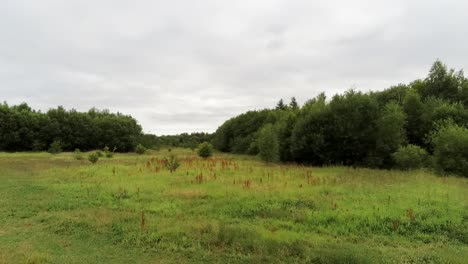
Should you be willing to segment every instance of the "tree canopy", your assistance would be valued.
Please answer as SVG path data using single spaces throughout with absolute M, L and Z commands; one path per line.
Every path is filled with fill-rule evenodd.
M 100 111 L 96 109 L 92 109 L 87 112 L 79 112 L 75 110 L 66 110 L 60 106 L 55 109 L 51 109 L 45 113 L 33 110 L 25 103 L 15 106 L 9 106 L 6 102 L 0 105 L 0 151 L 40 151 L 47 150 L 55 142 L 60 142 L 60 147 L 64 150 L 71 151 L 77 149 L 84 150 L 101 149 L 107 146 L 114 148 L 118 151 L 132 151 L 142 132 L 141 127 L 133 117 L 119 113 L 110 113 L 108 110 Z
M 396 167 L 394 153 L 406 150 L 404 147 L 411 143 L 412 149 L 418 147 L 430 154 L 436 154 L 439 161 L 446 157 L 440 153 L 456 156 L 453 160 L 467 162 L 468 158 L 459 152 L 454 145 L 463 146 L 468 122 L 468 80 L 461 71 L 450 70 L 438 59 L 432 66 L 427 77 L 421 80 L 416 80 L 408 84 L 400 84 L 381 91 L 364 93 L 354 90 L 349 90 L 342 94 L 337 94 L 328 100 L 323 92 L 300 107 L 294 97 L 288 105 L 281 99 L 274 108 L 248 112 L 230 119 L 220 126 L 214 135 L 214 146 L 220 151 L 258 155 L 264 158 L 266 148 L 269 156 L 278 158 L 284 162 L 295 162 L 319 165 L 336 164 L 385 168 Z M 458 140 L 449 141 L 454 142 L 452 151 L 442 149 L 441 142 L 449 142 L 448 138 L 456 136 Z M 457 129 L 440 130 L 438 124 L 449 119 Z M 449 172 L 463 174 L 458 170 L 450 167 Z M 437 129 L 443 132 L 431 137 Z M 275 150 L 277 154 L 270 154 Z

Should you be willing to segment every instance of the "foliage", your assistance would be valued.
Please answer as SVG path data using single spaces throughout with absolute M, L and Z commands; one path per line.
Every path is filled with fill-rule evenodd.
M 409 144 L 410 145 L 400 147 L 397 151 L 392 154 L 394 160 L 397 168 L 405 170 L 412 169 L 416 169 L 424 167 L 427 163 L 428 159 L 428 154 L 426 150 L 418 146 Z
M 203 158 L 207 158 L 212 156 L 213 154 L 213 147 L 210 143 L 206 142 L 204 142 L 198 146 L 198 152 L 197 150 L 198 156 L 199 156 Z
M 62 152 L 62 144 L 60 140 L 56 140 L 52 142 L 49 147 L 48 152 L 52 154 L 57 154 L 61 152 Z
M 141 134 L 141 128 L 134 118 L 119 113 L 115 114 L 105 110 L 103 111 L 92 109 L 87 112 L 78 112 L 75 110 L 66 110 L 62 107 L 51 109 L 45 113 L 33 110 L 25 103 L 19 105 L 13 106 L 4 103 L 0 105 L 0 151 L 26 151 L 30 150 L 39 151 L 45 151 L 58 138 L 61 142 L 61 148 L 65 151 L 72 151 L 77 148 L 85 151 L 93 149 L 102 149 L 105 145 L 112 146 L 116 146 L 119 150 L 124 152 L 132 150 L 135 144 L 137 139 Z
M 423 102 L 420 95 L 413 90 L 410 90 L 406 95 L 403 102 L 403 108 L 407 117 L 407 121 L 405 125 L 405 129 L 409 144 L 415 144 L 413 145 L 425 146 L 425 135 L 429 132 L 430 120 Z
M 390 102 L 385 105 L 376 121 L 377 130 L 376 141 L 376 149 L 373 153 L 374 155 L 370 154 L 368 165 L 371 165 L 375 167 L 383 167 L 390 168 L 393 164 L 391 154 L 398 150 L 401 145 L 406 142 L 404 128 L 406 116 L 401 107 L 396 102 Z
M 448 70 L 447 67 L 438 59 L 432 66 L 427 77 L 424 81 L 424 86 L 421 87 L 420 92 L 423 98 L 434 97 L 454 102 L 458 101 L 460 82 L 464 81 L 463 72 L 455 73 L 454 69 Z
M 262 110 L 260 111 L 250 111 L 228 120 L 218 128 L 213 139 L 213 144 L 216 149 L 227 152 L 242 153 L 246 153 L 251 150 L 252 144 L 256 139 L 256 133 L 267 121 L 270 114 L 270 110 Z M 258 153 L 250 153 L 254 155 Z
M 271 124 L 267 124 L 263 127 L 262 127 L 259 133 L 258 140 L 259 155 L 262 160 L 266 162 L 275 162 L 279 160 L 279 148 L 278 137 L 276 129 Z
M 111 152 L 108 146 L 105 146 L 103 150 L 104 152 L 105 157 L 110 158 L 112 158 L 114 154 L 114 153 L 116 150 L 115 146 L 114 148 Z
M 280 118 L 277 124 L 277 130 L 279 146 L 279 157 L 281 161 L 293 161 L 293 155 L 291 147 L 292 139 L 291 139 L 295 123 L 297 119 L 296 108 L 291 108 L 295 110 L 293 111 L 284 112 Z
M 167 170 L 168 169 L 171 173 L 175 172 L 180 165 L 180 163 L 177 157 L 173 154 L 172 154 L 168 157 L 164 158 L 164 164 Z
M 145 153 L 147 150 L 142 144 L 138 144 L 135 148 L 135 151 L 137 154 L 141 154 L 140 155 Z
M 292 97 L 290 102 L 289 104 L 289 108 L 294 111 L 298 110 L 299 108 L 299 103 L 298 105 L 297 101 L 295 97 Z
M 452 122 L 445 122 L 447 123 L 440 126 L 431 136 L 431 142 L 434 148 L 434 160 L 436 169 L 443 173 L 452 174 L 457 174 L 463 176 L 468 177 L 468 129 L 457 125 Z
M 81 149 L 75 149 L 74 153 L 73 154 L 75 159 L 78 160 L 83 160 L 83 155 L 81 151 L 79 150 Z
M 179 147 L 195 149 L 198 145 L 204 142 L 211 142 L 212 138 L 213 138 L 213 134 L 207 133 L 193 133 L 189 134 L 187 133 L 183 133 L 178 135 L 165 135 L 159 136 L 148 134 L 142 135 L 138 140 L 138 142 L 147 148 L 156 149 L 163 147 Z
M 314 164 L 320 164 L 329 163 L 329 155 L 326 150 L 326 137 L 329 135 L 325 132 L 329 129 L 326 126 L 327 120 L 331 119 L 329 108 L 326 104 L 326 98 L 323 93 L 315 98 L 308 101 L 301 110 L 293 127 L 291 135 L 291 152 L 294 160 L 305 163 Z
M 88 156 L 88 161 L 89 161 L 94 164 L 97 163 L 97 162 L 99 159 L 100 158 L 97 152 L 93 152 L 94 153 L 90 153 Z
M 343 94 L 337 94 L 328 100 L 323 93 L 305 103 L 301 108 L 293 97 L 289 106 L 281 99 L 274 108 L 257 111 L 250 111 L 230 119 L 221 125 L 214 134 L 213 143 L 216 149 L 226 152 L 256 155 L 264 149 L 271 148 L 275 149 L 278 141 L 279 160 L 285 162 L 295 162 L 318 165 L 342 165 L 387 168 L 395 167 L 395 159 L 391 156 L 402 146 L 408 144 L 417 146 L 429 153 L 434 152 L 435 145 L 431 144 L 430 134 L 437 128 L 436 124 L 448 119 L 452 120 L 456 126 L 464 127 L 468 126 L 468 80 L 461 71 L 448 70 L 442 62 L 436 61 L 425 79 L 414 81 L 408 84 L 399 84 L 382 91 L 365 93 L 350 89 Z M 272 146 L 259 146 L 262 130 L 269 123 L 275 128 L 277 141 L 271 141 Z

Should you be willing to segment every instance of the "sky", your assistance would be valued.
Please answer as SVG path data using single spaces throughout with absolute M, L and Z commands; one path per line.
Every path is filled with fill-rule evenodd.
M 323 91 L 329 96 L 352 88 L 363 91 L 376 91 L 424 77 L 435 60 L 440 59 L 451 68 L 460 69 L 466 68 L 468 63 L 468 0 L 396 0 L 390 1 L 368 0 L 357 1 L 267 0 L 175 0 L 169 1 L 147 0 L 1 0 L 0 5 L 0 101 L 7 101 L 10 105 L 26 102 L 35 109 L 44 111 L 59 106 L 85 111 L 93 107 L 131 115 L 137 119 L 145 132 L 160 135 L 187 132 L 214 132 L 224 121 L 245 111 L 273 107 L 282 97 L 287 101 L 294 95 L 301 104 Z

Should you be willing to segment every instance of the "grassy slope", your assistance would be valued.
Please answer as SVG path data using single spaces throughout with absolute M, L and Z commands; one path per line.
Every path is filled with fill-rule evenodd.
M 199 160 L 188 150 L 176 150 L 183 164 L 173 175 L 163 169 L 159 159 L 169 153 L 163 151 L 149 155 L 118 154 L 112 159 L 103 158 L 95 165 L 73 159 L 72 154 L 66 153 L 54 156 L 46 153 L 0 154 L 0 263 L 118 263 L 271 262 L 363 263 L 367 262 L 392 263 L 463 263 L 468 257 L 468 179 L 436 176 L 420 171 L 410 173 L 338 167 L 323 168 L 265 165 L 248 157 L 218 154 L 212 161 Z M 201 182 L 196 182 L 199 175 L 203 178 Z

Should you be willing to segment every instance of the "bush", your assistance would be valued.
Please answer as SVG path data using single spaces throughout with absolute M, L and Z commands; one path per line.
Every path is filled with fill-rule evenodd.
M 468 129 L 454 124 L 446 124 L 435 131 L 430 137 L 432 145 L 434 149 L 434 166 L 439 172 L 451 174 L 455 174 L 468 177 Z
M 77 160 L 82 160 L 83 158 L 82 151 L 81 153 L 80 149 L 75 149 L 74 154 L 74 158 Z
M 410 145 L 400 147 L 392 156 L 396 164 L 397 168 L 406 170 L 411 169 L 416 169 L 424 167 L 428 159 L 428 155 L 427 151 L 422 148 L 418 146 L 409 144 Z
M 135 151 L 137 154 L 141 154 L 140 155 L 145 153 L 147 149 L 141 144 L 139 144 L 135 147 Z
M 49 148 L 48 151 L 49 153 L 53 154 L 57 154 L 61 152 L 62 152 L 61 141 L 57 140 L 55 140 L 55 141 L 51 143 Z
M 172 173 L 180 166 L 180 163 L 175 155 L 170 155 L 170 156 L 168 159 L 167 156 L 164 160 L 165 167 Z
M 98 150 L 95 152 L 98 157 L 102 157 L 105 155 L 101 152 L 103 151 Z
M 95 152 L 88 155 L 88 161 L 89 161 L 94 164 L 99 160 L 99 156 L 97 152 Z
M 212 156 L 213 154 L 213 147 L 210 143 L 206 142 L 204 142 L 198 146 L 198 155 L 203 158 L 207 158 Z
M 112 150 L 111 152 L 108 146 L 105 146 L 103 150 L 105 155 L 105 157 L 110 158 L 112 158 L 116 149 L 114 146 L 113 152 Z

